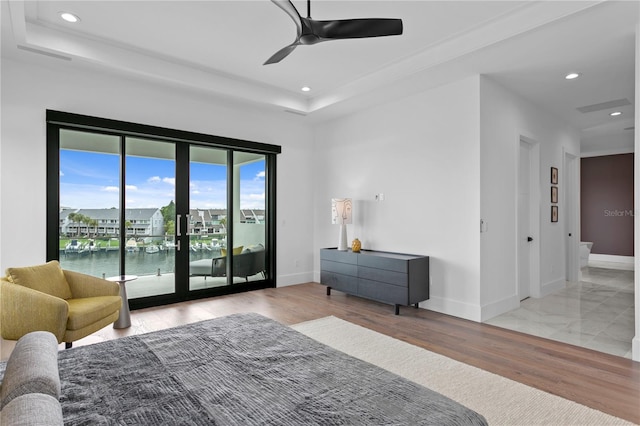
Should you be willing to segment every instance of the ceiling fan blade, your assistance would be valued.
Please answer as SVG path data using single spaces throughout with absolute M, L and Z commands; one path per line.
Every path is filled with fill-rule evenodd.
M 297 34 L 298 39 L 302 33 L 302 19 L 297 10 L 290 0 L 271 0 L 273 3 L 284 11 L 291 17 L 294 22 L 296 26 Z
M 312 28 L 315 35 L 323 39 L 338 39 L 361 38 L 386 36 L 401 35 L 403 31 L 403 24 L 401 19 L 381 18 L 366 18 L 364 19 L 353 19 L 324 21 L 308 20 Z
M 281 49 L 269 58 L 263 65 L 271 64 L 280 62 L 283 59 L 289 55 L 299 44 L 298 42 L 294 42 L 294 43 L 285 47 Z

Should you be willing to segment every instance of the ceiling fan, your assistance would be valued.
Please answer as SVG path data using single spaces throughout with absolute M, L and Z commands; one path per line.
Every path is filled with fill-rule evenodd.
M 293 20 L 297 29 L 297 35 L 295 41 L 289 45 L 281 49 L 269 58 L 263 65 L 277 63 L 286 57 L 299 45 L 310 45 L 325 41 L 333 40 L 400 35 L 403 31 L 402 19 L 378 18 L 350 19 L 340 20 L 311 20 L 310 0 L 307 0 L 307 18 L 301 17 L 297 10 L 290 0 L 270 0 L 287 13 Z

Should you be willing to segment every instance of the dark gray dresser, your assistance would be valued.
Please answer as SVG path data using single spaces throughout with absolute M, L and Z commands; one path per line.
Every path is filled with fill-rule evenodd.
M 334 248 L 325 248 L 320 251 L 321 265 L 321 283 L 327 286 L 327 295 L 334 289 L 353 295 L 395 305 L 395 315 L 399 314 L 399 305 L 409 306 L 429 299 L 429 257 L 416 255 L 366 250 L 356 253 L 349 251 L 339 251 Z

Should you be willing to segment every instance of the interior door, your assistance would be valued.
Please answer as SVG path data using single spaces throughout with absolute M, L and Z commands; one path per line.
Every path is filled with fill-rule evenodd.
M 518 244 L 517 248 L 518 252 L 518 292 L 520 300 L 530 297 L 531 293 L 531 243 L 533 240 L 531 228 L 531 149 L 528 143 L 522 141 L 520 142 L 519 157 L 518 198 Z

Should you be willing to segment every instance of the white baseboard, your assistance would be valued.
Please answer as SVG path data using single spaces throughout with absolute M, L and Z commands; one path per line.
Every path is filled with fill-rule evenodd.
M 550 294 L 562 289 L 566 287 L 566 280 L 563 278 L 559 278 L 554 281 L 549 282 L 541 285 L 540 294 L 534 297 L 544 297 Z
M 634 256 L 623 256 L 611 255 L 591 253 L 589 256 L 589 261 L 597 261 L 617 263 L 632 264 L 634 263 Z
M 432 297 L 428 300 L 420 303 L 419 306 L 423 308 L 449 315 L 477 322 L 481 322 L 482 318 L 480 306 L 438 297 Z
M 640 336 L 636 335 L 632 340 L 632 360 L 635 361 L 640 362 Z
M 481 317 L 483 322 L 484 322 L 494 317 L 518 308 L 520 305 L 519 295 L 514 295 L 507 298 L 482 306 L 482 313 Z
M 305 273 L 300 273 L 284 275 L 278 275 L 276 281 L 276 287 L 284 287 L 293 285 L 306 283 L 314 281 L 314 276 L 313 272 L 303 272 Z

